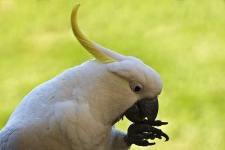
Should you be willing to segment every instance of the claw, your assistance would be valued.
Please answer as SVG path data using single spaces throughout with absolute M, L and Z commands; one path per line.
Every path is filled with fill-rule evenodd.
M 165 143 L 167 141 L 169 141 L 169 136 L 163 132 L 162 131 L 162 135 L 165 139 Z
M 145 120 L 141 123 L 146 124 L 148 124 L 152 126 L 159 126 L 166 125 L 169 123 L 167 122 L 163 122 L 160 120 L 151 121 L 147 120 Z
M 142 134 L 138 134 L 140 135 L 135 135 L 131 136 L 130 134 L 128 137 L 128 135 L 124 137 L 124 140 L 127 144 L 129 146 L 133 144 L 140 146 L 146 146 L 155 145 L 155 142 L 151 143 L 146 140 L 142 138 Z
M 143 140 L 147 143 L 146 146 L 155 145 L 156 143 L 155 142 L 151 143 L 146 140 Z
M 124 140 L 127 144 L 129 147 L 132 143 L 133 144 L 140 146 L 146 146 L 155 145 L 155 142 L 151 143 L 147 141 L 149 139 L 154 140 L 156 138 L 154 134 L 150 132 L 146 131 L 146 129 L 148 125 L 144 124 L 133 124 L 128 128 L 128 132 L 127 134 L 124 138 Z
M 146 124 L 133 124 L 128 128 L 128 132 L 127 135 L 123 138 L 129 147 L 132 143 L 133 144 L 140 146 L 146 146 L 153 145 L 156 143 L 151 143 L 147 141 L 149 139 L 154 140 L 155 138 L 162 139 L 163 136 L 165 139 L 165 141 L 168 141 L 169 139 L 168 135 L 161 131 L 161 130 L 151 126 L 152 125 Z
M 157 134 L 155 134 L 155 138 L 162 139 L 162 136 Z
M 152 133 L 153 131 L 156 135 L 158 139 L 160 135 L 160 140 L 162 136 L 163 137 L 164 137 L 166 142 L 167 141 L 169 140 L 169 136 L 162 131 L 162 130 L 152 127 Z

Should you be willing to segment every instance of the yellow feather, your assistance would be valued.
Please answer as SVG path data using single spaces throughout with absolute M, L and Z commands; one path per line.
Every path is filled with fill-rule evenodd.
M 93 46 L 93 42 L 86 37 L 81 31 L 79 28 L 78 24 L 77 23 L 77 15 L 78 9 L 80 5 L 81 4 L 78 4 L 74 6 L 71 17 L 71 21 L 72 29 L 74 34 L 77 39 L 85 49 L 89 51 L 89 53 L 91 53 L 93 57 L 94 57 L 99 61 L 102 63 L 106 63 L 118 61 L 115 59 L 110 57 L 98 50 Z

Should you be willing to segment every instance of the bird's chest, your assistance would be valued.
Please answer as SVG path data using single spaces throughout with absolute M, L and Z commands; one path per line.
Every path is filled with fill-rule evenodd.
M 77 109 L 67 109 L 70 107 L 67 107 L 66 111 L 64 108 L 63 114 L 58 115 L 56 116 L 61 116 L 61 117 L 57 119 L 57 123 L 59 126 L 61 133 L 66 141 L 70 141 L 66 143 L 64 143 L 69 145 L 73 150 L 95 150 L 93 149 L 99 150 L 104 149 L 106 141 L 107 138 L 110 133 L 111 129 L 111 126 L 106 126 L 99 122 L 95 120 L 91 114 L 87 105 L 78 105 L 80 106 L 75 108 Z M 60 111 L 62 110 L 61 108 Z
M 77 125 L 76 130 L 73 130 L 69 129 L 68 136 L 71 141 L 72 148 L 75 150 L 95 150 L 93 149 L 100 150 L 104 150 L 105 148 L 106 140 L 110 132 L 110 128 L 105 127 L 101 126 L 96 123 L 90 122 L 86 122 Z

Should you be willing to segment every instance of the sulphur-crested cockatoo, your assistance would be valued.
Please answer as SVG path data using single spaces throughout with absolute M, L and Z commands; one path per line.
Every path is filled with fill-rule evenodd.
M 167 135 L 160 130 L 153 127 L 155 123 L 162 126 L 163 122 L 158 121 L 154 121 L 158 111 L 158 103 L 157 96 L 161 93 L 162 87 L 162 82 L 159 75 L 150 67 L 137 58 L 122 55 L 105 48 L 89 40 L 80 30 L 77 24 L 77 12 L 79 7 L 79 3 L 73 9 L 71 18 L 72 28 L 75 35 L 78 40 L 87 51 L 93 55 L 95 59 L 86 62 L 80 65 L 65 71 L 61 74 L 50 80 L 38 86 L 25 97 L 10 117 L 6 125 L 0 132 L 0 150 L 116 150 L 129 149 L 131 144 L 146 146 L 155 143 L 148 143 L 148 139 L 160 138 L 163 136 L 168 139 Z M 128 134 L 116 130 L 113 125 L 124 116 L 135 123 L 128 128 Z

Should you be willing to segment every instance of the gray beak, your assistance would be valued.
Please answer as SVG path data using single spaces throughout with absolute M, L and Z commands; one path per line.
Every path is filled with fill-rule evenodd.
M 146 117 L 148 121 L 151 122 L 155 121 L 156 117 L 157 117 L 159 105 L 158 104 L 158 98 L 156 97 L 149 99 L 148 98 L 139 100 L 124 113 L 124 114 L 128 120 L 129 119 L 131 122 L 138 123 L 142 123 Z

